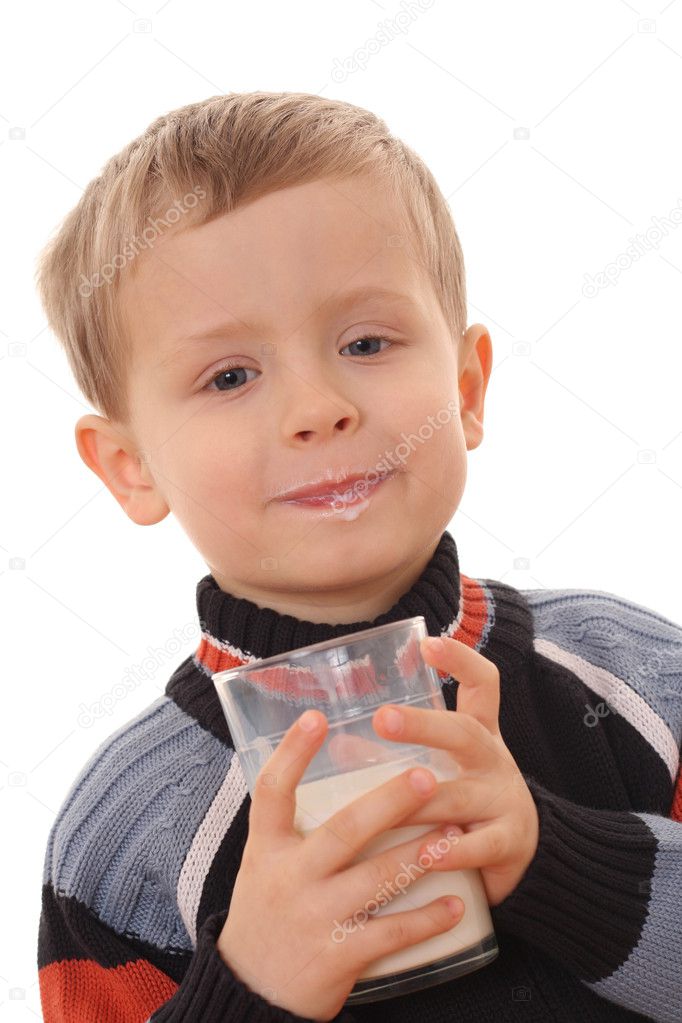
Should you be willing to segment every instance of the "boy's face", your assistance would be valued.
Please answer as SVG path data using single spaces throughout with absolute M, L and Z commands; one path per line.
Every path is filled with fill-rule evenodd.
M 461 501 L 466 477 L 466 449 L 476 447 L 482 438 L 483 401 L 491 366 L 490 338 L 485 328 L 475 324 L 460 340 L 450 335 L 432 287 L 388 188 L 364 176 L 335 181 L 319 180 L 272 193 L 202 226 L 161 236 L 152 250 L 141 255 L 120 290 L 133 348 L 129 377 L 131 420 L 125 425 L 86 415 L 76 426 L 80 456 L 103 478 L 133 521 L 150 525 L 172 510 L 223 590 L 310 621 L 342 622 L 371 619 L 389 608 L 420 574 Z M 368 483 L 395 465 L 400 471 L 377 487 L 358 516 L 323 513 L 273 499 L 273 492 L 316 480 L 329 469 L 368 473 Z M 221 324 L 236 332 L 203 340 L 199 337 Z M 402 299 L 370 294 L 371 289 L 391 290 Z M 367 288 L 366 296 L 350 301 L 349 292 Z M 379 334 L 388 341 L 352 343 Z

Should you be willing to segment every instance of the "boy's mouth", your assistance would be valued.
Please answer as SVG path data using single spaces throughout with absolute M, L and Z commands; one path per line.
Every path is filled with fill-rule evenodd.
M 327 508 L 340 505 L 344 507 L 363 502 L 386 480 L 393 477 L 397 470 L 393 470 L 371 481 L 361 474 L 349 477 L 335 484 L 326 481 L 320 484 L 301 488 L 287 493 L 278 498 L 278 503 L 314 508 Z

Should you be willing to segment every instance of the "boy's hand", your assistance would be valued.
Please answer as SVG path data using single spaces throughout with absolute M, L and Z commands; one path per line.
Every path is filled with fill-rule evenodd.
M 403 822 L 403 826 L 441 822 L 452 823 L 464 828 L 464 834 L 452 842 L 433 869 L 480 868 L 489 904 L 494 907 L 515 889 L 536 853 L 539 835 L 539 819 L 535 802 L 522 774 L 501 736 L 498 722 L 500 695 L 499 671 L 494 663 L 462 642 L 446 637 L 442 653 L 431 653 L 425 639 L 420 645 L 423 658 L 435 668 L 451 675 L 459 682 L 456 711 L 385 705 L 376 711 L 373 720 L 375 730 L 382 738 L 409 743 L 415 743 L 449 751 L 461 770 L 455 781 L 440 782 L 431 800 Z M 398 712 L 402 723 L 397 732 L 389 731 L 390 711 Z M 421 852 L 434 854 L 426 840 Z
M 327 1022 L 336 1016 L 365 966 L 386 954 L 400 950 L 455 927 L 467 909 L 460 904 L 454 916 L 442 897 L 421 906 L 375 916 L 362 910 L 375 902 L 379 884 L 407 872 L 407 887 L 422 875 L 404 871 L 404 862 L 414 862 L 425 840 L 438 841 L 439 835 L 435 829 L 355 863 L 355 859 L 373 838 L 398 826 L 435 794 L 437 781 L 432 772 L 422 767 L 406 770 L 351 801 L 304 837 L 295 828 L 296 786 L 327 735 L 329 726 L 325 715 L 314 709 L 301 716 L 318 721 L 316 731 L 303 731 L 299 719 L 292 725 L 258 774 L 250 810 L 248 835 L 225 923 L 217 942 L 219 954 L 243 983 L 272 1003 L 304 1017 Z M 412 785 L 412 776 L 431 779 L 426 791 L 420 791 Z M 426 871 L 436 867 L 435 858 L 430 856 Z

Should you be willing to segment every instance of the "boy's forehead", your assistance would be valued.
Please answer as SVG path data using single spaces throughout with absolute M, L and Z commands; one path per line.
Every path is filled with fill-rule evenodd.
M 295 329 L 317 310 L 335 307 L 336 299 L 354 293 L 366 306 L 391 303 L 389 292 L 423 306 L 429 284 L 398 203 L 372 180 L 351 178 L 339 182 L 317 181 L 273 192 L 206 223 L 182 228 L 159 238 L 153 249 L 141 255 L 129 278 L 122 282 L 120 298 L 124 317 L 136 348 L 152 340 L 157 355 L 163 346 L 207 330 L 218 323 L 269 324 L 275 314 L 282 329 Z

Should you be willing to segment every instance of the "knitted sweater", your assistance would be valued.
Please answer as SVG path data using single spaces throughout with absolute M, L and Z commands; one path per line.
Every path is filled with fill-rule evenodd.
M 210 574 L 197 583 L 197 609 L 203 635 L 197 650 L 174 670 L 163 695 L 107 738 L 87 761 L 70 788 L 50 832 L 45 856 L 38 944 L 39 981 L 45 1023 L 242 1023 L 299 1023 L 303 1018 L 274 1005 L 243 983 L 217 953 L 216 940 L 224 924 L 247 835 L 250 798 L 211 677 L 215 671 L 391 621 L 423 614 L 429 635 L 450 635 L 470 645 L 498 665 L 501 689 L 500 730 L 536 801 L 540 822 L 538 850 L 516 889 L 491 911 L 499 947 L 498 958 L 480 970 L 407 995 L 343 1008 L 335 1019 L 342 1023 L 391 1020 L 397 1023 L 498 1023 L 502 1021 L 682 1021 L 682 787 L 679 776 L 682 729 L 682 628 L 657 613 L 604 591 L 518 589 L 498 581 L 461 575 L 455 541 L 446 530 L 421 576 L 388 612 L 373 620 L 336 625 L 304 621 L 222 591 Z M 446 707 L 456 710 L 457 681 L 440 673 Z

